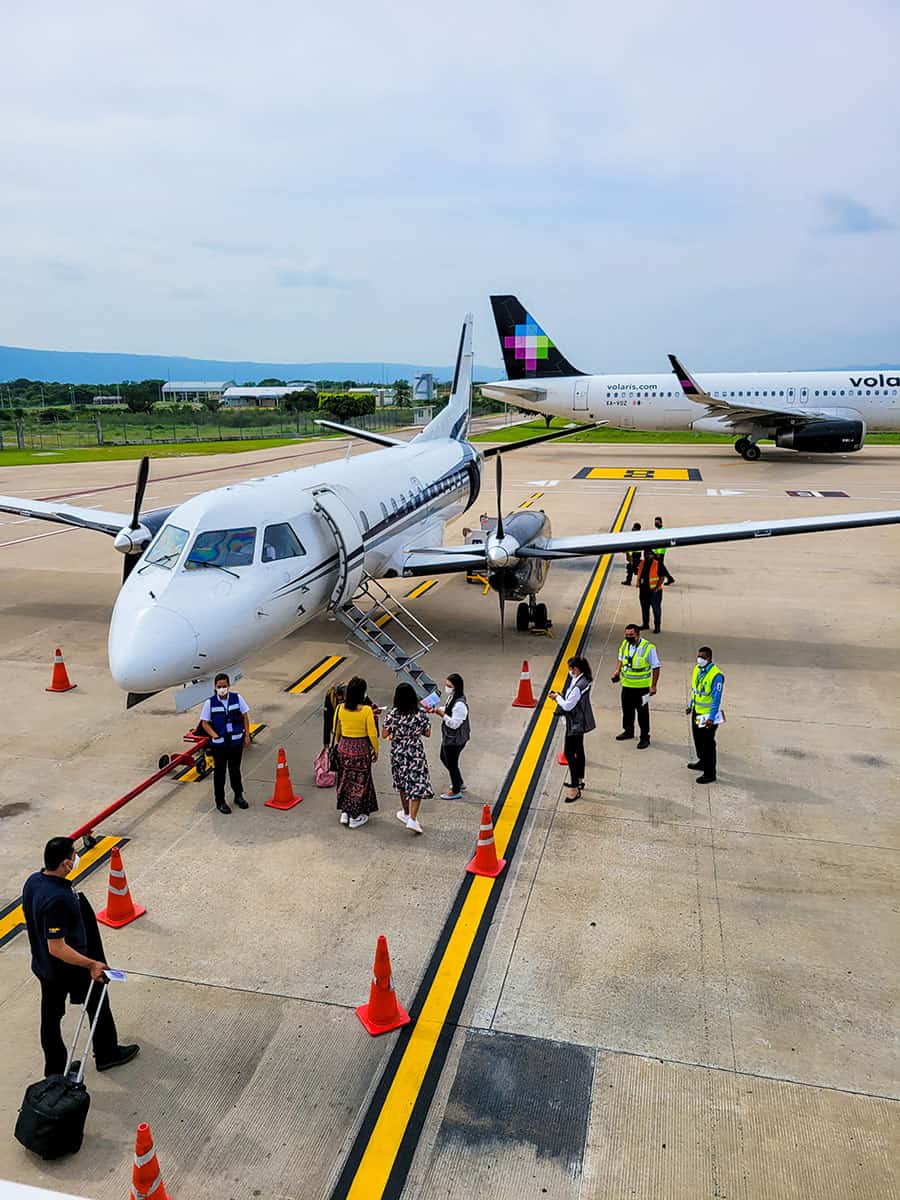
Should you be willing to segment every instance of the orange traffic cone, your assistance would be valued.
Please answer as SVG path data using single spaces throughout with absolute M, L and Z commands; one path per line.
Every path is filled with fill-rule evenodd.
M 61 649 L 57 647 L 55 653 L 51 685 L 44 690 L 51 692 L 66 692 L 74 689 L 77 685 L 70 682 L 64 662 Z
M 494 834 L 490 806 L 484 804 L 475 857 L 467 864 L 466 871 L 473 874 L 489 877 L 497 877 L 506 866 L 506 860 L 497 858 L 494 840 Z
M 536 707 L 537 703 L 532 690 L 530 670 L 528 661 L 524 660 L 522 666 L 518 691 L 516 696 L 512 703 L 512 707 L 521 707 L 532 708 Z
M 557 761 L 559 765 L 567 766 L 568 762 L 564 750 L 561 750 L 558 754 Z
M 154 1200 L 172 1200 L 162 1180 L 159 1166 L 150 1128 L 144 1121 L 137 1127 L 134 1158 L 132 1189 L 131 1194 L 133 1200 L 145 1200 L 152 1196 Z
M 379 935 L 377 941 L 369 1001 L 355 1009 L 361 1022 L 369 1033 L 374 1036 L 397 1029 L 411 1022 L 411 1017 L 398 1003 L 394 987 L 387 943 L 384 935 Z
M 146 912 L 145 908 L 134 903 L 131 897 L 119 849 L 114 846 L 111 856 L 107 907 L 97 914 L 97 921 L 111 928 L 120 928 L 135 920 Z
M 287 810 L 302 802 L 302 795 L 293 793 L 291 781 L 285 752 L 283 748 L 279 748 L 277 756 L 275 784 L 272 797 L 265 802 L 266 806 L 281 810 Z

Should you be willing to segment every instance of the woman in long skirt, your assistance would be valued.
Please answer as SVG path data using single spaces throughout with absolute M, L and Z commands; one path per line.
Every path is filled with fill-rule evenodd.
M 345 702 L 336 709 L 334 730 L 338 757 L 337 801 L 341 823 L 355 829 L 365 824 L 378 807 L 372 774 L 372 766 L 377 760 L 379 743 L 372 706 L 366 703 L 367 684 L 365 680 L 354 676 L 347 685 Z
M 420 835 L 423 831 L 418 818 L 420 801 L 434 798 L 423 739 L 430 736 L 429 717 L 420 710 L 415 690 L 409 683 L 400 683 L 395 690 L 393 706 L 382 718 L 382 736 L 391 742 L 391 763 L 393 783 L 400 795 L 401 809 L 395 814 L 410 831 Z

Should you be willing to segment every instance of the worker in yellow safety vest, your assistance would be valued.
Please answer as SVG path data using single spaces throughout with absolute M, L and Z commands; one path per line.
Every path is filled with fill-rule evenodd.
M 712 650 L 707 646 L 701 646 L 698 651 L 691 682 L 691 702 L 687 710 L 692 716 L 692 733 L 697 756 L 696 761 L 688 763 L 688 769 L 701 772 L 697 779 L 698 783 L 706 784 L 715 782 L 717 777 L 717 759 L 716 738 L 717 728 L 725 720 L 721 705 L 724 683 L 724 673 L 713 662 Z
M 632 622 L 625 626 L 624 636 L 618 651 L 618 664 L 616 672 L 611 678 L 612 683 L 621 683 L 621 697 L 623 729 L 615 738 L 621 741 L 634 739 L 635 717 L 640 731 L 637 749 L 646 749 L 650 743 L 650 720 L 649 697 L 656 695 L 660 671 L 660 662 L 655 644 L 642 637 L 639 627 Z

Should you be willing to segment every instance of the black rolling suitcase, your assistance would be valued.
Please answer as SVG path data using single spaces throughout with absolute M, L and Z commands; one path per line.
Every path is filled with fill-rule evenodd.
M 49 1076 L 30 1085 L 26 1090 L 15 1128 L 15 1137 L 27 1149 L 45 1159 L 54 1159 L 77 1152 L 81 1147 L 85 1124 L 90 1105 L 90 1097 L 83 1080 L 85 1065 L 92 1046 L 96 1024 L 108 991 L 108 983 L 104 983 L 96 1014 L 90 1028 L 78 1073 L 70 1071 L 94 986 L 91 980 L 63 1075 Z

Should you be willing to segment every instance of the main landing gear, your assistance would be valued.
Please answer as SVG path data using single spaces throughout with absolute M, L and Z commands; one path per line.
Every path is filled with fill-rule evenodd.
M 735 442 L 734 447 L 735 451 L 739 454 L 747 461 L 758 461 L 761 457 L 761 452 L 754 439 L 746 437 L 741 437 Z
M 549 618 L 546 603 L 535 603 L 535 598 L 532 594 L 528 601 L 519 603 L 516 614 L 516 627 L 519 632 L 547 633 L 552 626 L 552 622 Z

